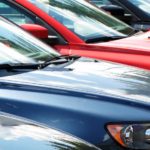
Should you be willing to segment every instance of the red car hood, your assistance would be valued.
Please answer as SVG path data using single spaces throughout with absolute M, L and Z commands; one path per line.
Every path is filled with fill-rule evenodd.
M 71 49 L 69 53 L 69 54 L 76 55 L 98 59 L 105 60 L 109 61 L 116 62 L 132 66 L 134 66 L 150 70 L 150 40 L 149 35 L 150 37 L 150 31 L 146 33 L 141 33 L 137 35 L 130 37 L 118 40 L 103 43 L 89 44 L 77 44 L 71 45 Z
M 149 31 L 145 33 L 140 33 L 134 36 L 133 36 L 126 38 L 114 41 L 107 42 L 103 43 L 95 44 L 101 46 L 105 46 L 113 48 L 114 48 L 118 49 L 117 48 L 125 50 L 130 50 L 134 51 L 134 50 L 146 52 L 150 52 L 150 31 Z
M 126 38 L 114 41 L 107 42 L 103 43 L 89 44 L 85 44 L 84 47 L 84 52 L 83 50 L 75 53 L 73 54 L 79 54 L 82 56 L 94 58 L 99 59 L 126 64 L 132 66 L 134 66 L 150 70 L 150 31 L 145 33 L 140 33 L 131 37 Z

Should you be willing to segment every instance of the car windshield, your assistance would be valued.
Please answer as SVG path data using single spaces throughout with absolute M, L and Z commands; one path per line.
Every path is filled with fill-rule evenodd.
M 128 1 L 140 9 L 148 15 L 150 15 L 150 0 L 128 0 Z
M 12 24 L 1 18 L 0 19 L 0 53 L 1 51 L 0 60 L 0 64 L 5 64 L 28 63 L 44 63 L 44 62 L 52 59 L 57 56 L 59 56 L 60 55 L 51 48 L 29 34 L 22 30 L 18 27 Z
M 112 3 L 108 0 L 89 0 L 89 2 L 93 3 L 95 5 L 101 7 L 99 6 L 106 5 L 112 5 Z
M 27 0 L 32 3 L 52 17 L 54 18 L 73 32 L 85 41 L 89 39 L 95 38 L 110 37 L 123 37 L 133 32 L 133 29 L 129 27 L 129 26 L 116 19 L 104 12 L 100 10 L 96 7 L 88 3 L 83 0 Z

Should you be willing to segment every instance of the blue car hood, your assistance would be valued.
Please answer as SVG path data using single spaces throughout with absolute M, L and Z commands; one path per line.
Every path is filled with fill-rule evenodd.
M 46 88 L 51 88 L 61 90 L 73 91 L 95 95 L 103 95 L 113 97 L 123 98 L 125 100 L 138 101 L 136 102 L 149 103 L 150 101 L 150 72 L 148 71 L 119 64 L 102 61 L 95 61 L 92 59 L 88 59 L 82 58 L 70 64 L 66 64 L 55 66 L 51 65 L 43 69 L 9 76 L 1 77 L 0 82 L 15 84 L 28 85 Z

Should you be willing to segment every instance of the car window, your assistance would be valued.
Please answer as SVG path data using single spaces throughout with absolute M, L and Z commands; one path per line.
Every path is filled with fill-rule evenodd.
M 90 0 L 88 1 L 95 5 L 99 7 L 100 8 L 104 6 L 113 5 L 115 5 L 122 8 L 124 11 L 124 15 L 125 17 L 129 17 L 132 19 L 128 21 L 128 20 L 125 19 L 127 18 L 122 18 L 122 17 L 116 14 L 115 17 L 116 17 L 121 20 L 122 20 L 127 23 L 130 24 L 130 21 L 133 20 L 134 22 L 134 18 L 135 19 L 133 15 L 130 11 L 131 10 L 129 10 L 125 7 L 122 6 L 119 2 L 119 1 L 105 0 Z
M 33 19 L 34 21 L 34 19 L 28 16 L 26 13 L 19 9 L 14 7 L 14 5 L 12 8 L 12 5 L 10 3 L 0 0 L 0 15 L 14 22 L 15 22 L 20 25 L 21 24 L 30 23 L 34 23 Z
M 38 24 L 42 26 L 43 26 L 48 29 L 49 33 L 49 36 L 54 36 L 58 37 L 58 44 L 63 44 L 63 45 L 67 43 L 61 35 L 59 34 L 52 28 L 39 18 L 34 15 L 31 13 L 26 12 L 25 10 L 20 8 L 13 4 L 7 1 L 0 0 L 0 15 L 9 20 L 13 22 L 18 25 L 27 24 Z M 49 40 L 47 40 L 46 41 L 49 45 Z
M 150 0 L 128 0 L 129 2 L 137 7 L 148 15 L 150 15 L 150 10 L 149 12 L 150 8 Z
M 60 55 L 51 48 L 40 41 L 29 34 L 25 32 L 11 23 L 9 23 L 1 18 L 0 19 L 0 50 L 1 54 L 0 59 L 0 63 L 13 62 L 13 63 L 17 61 L 18 63 L 18 60 L 23 63 L 29 60 L 33 60 L 33 62 L 42 62 L 48 60 L 55 57 Z
M 131 33 L 133 30 L 132 28 L 120 21 L 108 15 L 104 12 L 83 0 L 33 0 L 27 0 L 45 12 L 50 16 L 54 18 L 69 29 L 86 42 L 87 41 L 91 39 L 100 39 L 106 37 L 123 37 Z
M 111 5 L 112 4 L 111 1 L 107 0 L 90 0 L 88 1 L 98 6 L 105 5 Z

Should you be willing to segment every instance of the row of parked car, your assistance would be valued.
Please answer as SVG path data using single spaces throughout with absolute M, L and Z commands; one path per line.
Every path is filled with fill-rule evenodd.
M 130 21 L 125 23 L 112 16 L 114 12 L 123 12 L 123 16 L 134 17 L 133 13 L 136 9 L 141 10 L 140 14 L 145 12 L 149 16 L 148 11 L 150 0 L 100 0 L 87 2 L 87 0 L 0 0 L 0 47 L 1 51 L 0 60 L 0 142 L 0 149 L 7 150 L 15 149 L 31 150 L 35 149 L 40 150 L 99 150 L 122 150 L 126 149 L 133 150 L 150 150 L 150 83 L 150 46 L 148 26 L 148 21 Z M 131 11 L 123 5 L 128 4 L 132 4 Z M 132 14 L 127 15 L 127 10 Z M 141 25 L 136 28 L 137 24 Z M 93 6 L 94 2 L 97 6 Z M 135 13 L 138 17 L 139 14 Z
M 87 0 L 92 3 L 98 7 L 103 9 L 110 13 L 114 16 L 130 25 L 131 26 L 135 29 L 137 30 L 141 30 L 146 31 L 150 29 L 150 14 L 149 9 L 150 5 L 149 0 Z

